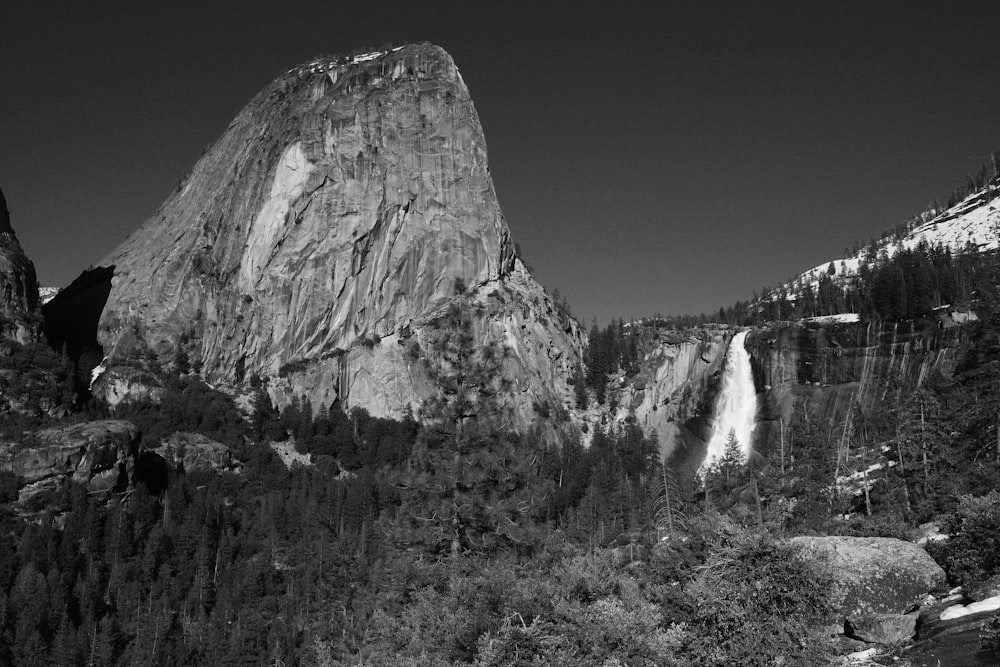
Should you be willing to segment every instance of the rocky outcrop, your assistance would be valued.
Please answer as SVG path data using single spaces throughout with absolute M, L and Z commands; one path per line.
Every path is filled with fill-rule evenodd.
M 752 330 L 747 338 L 758 396 L 758 423 L 754 438 L 757 446 L 774 444 L 778 440 L 779 420 L 789 421 L 794 406 L 798 401 L 815 418 L 828 421 L 843 420 L 852 401 L 871 407 L 884 399 L 892 388 L 914 389 L 936 374 L 947 377 L 953 372 L 958 359 L 959 345 L 966 334 L 964 327 L 943 327 L 937 321 L 917 319 L 900 322 L 812 322 L 780 323 Z
M 962 330 L 958 328 L 942 328 L 937 321 L 917 319 L 898 322 L 883 322 L 815 323 L 807 321 L 784 323 L 753 330 L 747 339 L 747 346 L 754 360 L 755 381 L 760 389 L 767 391 L 780 386 L 796 383 L 817 386 L 849 385 L 862 401 L 880 400 L 886 389 L 886 380 L 894 379 L 909 387 L 917 387 L 935 373 L 949 374 L 953 369 L 956 359 L 954 349 L 961 338 Z
M 116 488 L 124 488 L 130 481 L 139 444 L 139 431 L 131 422 L 120 420 L 102 420 L 43 429 L 36 432 L 28 442 L 5 447 L 1 458 L 4 469 L 14 473 L 29 485 L 51 479 L 70 477 L 76 482 L 86 484 L 94 491 L 106 491 Z
M 2 191 L 0 191 L 0 336 L 16 340 L 21 343 L 36 340 L 40 332 L 37 319 L 38 311 L 38 286 L 34 266 L 24 253 L 11 226 L 10 214 Z
M 92 381 L 91 386 L 99 390 L 94 393 L 99 396 L 113 409 L 122 403 L 147 400 L 155 403 L 161 400 L 163 393 L 162 383 L 156 374 L 147 369 L 124 365 L 109 367 L 103 362 L 91 372 Z
M 207 472 L 224 470 L 233 467 L 233 461 L 231 452 L 228 446 L 198 433 L 177 432 L 164 439 L 151 450 L 177 467 L 182 465 L 185 472 Z
M 647 434 L 656 433 L 663 455 L 670 457 L 680 450 L 693 453 L 690 458 L 703 457 L 709 426 L 710 410 L 717 388 L 721 367 L 732 331 L 723 328 L 677 331 L 650 329 L 641 332 L 639 372 L 619 389 L 617 401 L 625 415 L 632 415 Z
M 484 345 L 494 343 L 510 351 L 505 364 L 519 421 L 533 415 L 532 405 L 562 406 L 570 399 L 566 379 L 577 365 L 582 337 L 575 322 L 561 322 L 551 301 L 518 260 L 490 178 L 484 137 L 470 95 L 452 59 L 439 48 L 425 43 L 353 58 L 321 59 L 287 72 L 252 100 L 150 220 L 104 260 L 75 293 L 72 285 L 46 305 L 46 314 L 86 309 L 66 321 L 100 320 L 92 335 L 112 363 L 148 354 L 168 366 L 183 358 L 210 382 L 241 384 L 254 375 L 267 379 L 271 396 L 280 406 L 296 395 L 307 395 L 315 407 L 340 400 L 379 415 L 399 416 L 434 391 L 429 356 L 421 354 L 426 328 L 461 291 L 483 307 L 474 327 Z
M 23 505 L 36 496 L 58 488 L 67 479 L 79 484 L 85 484 L 91 493 L 106 493 L 125 490 L 141 480 L 151 490 L 159 491 L 167 487 L 171 468 L 192 472 L 239 471 L 239 465 L 228 446 L 198 433 L 173 433 L 151 447 L 142 445 L 139 430 L 133 423 L 124 420 L 107 419 L 41 429 L 29 435 L 20 443 L 0 443 L 0 469 L 15 473 L 22 485 L 19 502 Z
M 23 487 L 20 491 L 21 504 L 46 491 L 57 489 L 65 479 L 88 486 L 91 493 L 106 493 L 125 490 L 140 480 L 150 489 L 161 490 L 167 486 L 170 468 L 193 472 L 239 471 L 239 467 L 228 446 L 198 433 L 175 432 L 151 447 L 140 445 L 141 435 L 136 425 L 124 420 L 101 420 L 47 428 L 31 433 L 20 443 L 0 443 L 0 468 L 16 475 Z
M 902 645 L 915 637 L 919 612 L 915 611 L 907 614 L 871 614 L 852 616 L 848 622 L 848 633 L 853 637 L 869 643 L 876 643 L 894 646 Z
M 796 537 L 789 541 L 801 548 L 801 553 L 832 578 L 833 586 L 829 593 L 830 602 L 838 611 L 836 622 L 842 623 L 845 619 L 858 627 L 890 626 L 872 615 L 882 614 L 901 615 L 913 610 L 930 592 L 945 587 L 945 573 L 923 549 L 911 543 L 892 538 L 828 536 L 824 537 Z

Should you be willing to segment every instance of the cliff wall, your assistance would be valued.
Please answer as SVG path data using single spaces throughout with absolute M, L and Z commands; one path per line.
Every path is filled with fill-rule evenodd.
M 425 329 L 459 294 L 483 306 L 473 327 L 484 346 L 494 343 L 509 350 L 504 369 L 516 391 L 509 397 L 523 423 L 533 414 L 532 405 L 565 405 L 570 393 L 565 380 L 578 363 L 582 336 L 575 322 L 559 323 L 550 299 L 518 260 L 489 175 L 484 135 L 467 88 L 452 59 L 438 47 L 423 44 L 349 58 L 320 59 L 286 73 L 251 100 L 156 213 L 98 265 L 110 276 L 105 304 L 90 298 L 99 319 L 94 336 L 111 364 L 150 354 L 167 367 L 181 357 L 210 382 L 239 385 L 255 375 L 266 379 L 273 399 L 281 406 L 296 396 L 308 396 L 315 407 L 338 400 L 385 416 L 399 416 L 435 391 L 429 369 L 436 359 L 421 349 Z M 76 309 L 71 289 L 50 311 Z M 90 284 L 87 294 L 104 296 L 102 290 Z
M 682 332 L 653 330 L 641 334 L 639 373 L 622 385 L 617 395 L 618 417 L 633 416 L 647 434 L 656 433 L 662 454 L 684 460 L 703 455 L 710 430 L 713 405 L 719 386 L 724 357 L 734 331 L 721 327 Z
M 852 401 L 871 409 L 882 401 L 891 400 L 898 389 L 916 389 L 936 374 L 947 378 L 954 371 L 967 330 L 959 326 L 944 328 L 940 321 L 919 319 L 900 322 L 814 323 L 808 321 L 793 323 L 780 323 L 751 331 L 747 338 L 758 395 L 758 424 L 755 437 L 758 447 L 776 441 L 780 420 L 790 421 L 797 400 L 811 417 L 832 423 L 843 420 Z
M 850 402 L 858 402 L 869 408 L 894 397 L 899 390 L 917 388 L 937 374 L 946 378 L 953 373 L 969 331 L 964 326 L 946 326 L 940 320 L 916 320 L 900 322 L 846 322 L 805 320 L 798 322 L 779 322 L 751 329 L 746 338 L 756 392 L 757 420 L 753 438 L 756 447 L 765 449 L 777 443 L 781 421 L 790 423 L 793 409 L 805 410 L 811 420 L 822 420 L 832 425 L 844 422 Z M 640 373 L 618 386 L 616 419 L 635 418 L 648 434 L 656 432 L 663 453 L 672 459 L 675 466 L 693 471 L 702 461 L 716 416 L 718 397 L 727 368 L 724 360 L 735 330 L 723 326 L 683 332 L 650 330 L 642 333 Z
M 34 266 L 24 253 L 15 235 L 6 201 L 0 190 L 0 336 L 13 339 L 23 343 L 36 340 L 39 334 L 38 322 L 35 318 L 38 310 L 38 286 Z

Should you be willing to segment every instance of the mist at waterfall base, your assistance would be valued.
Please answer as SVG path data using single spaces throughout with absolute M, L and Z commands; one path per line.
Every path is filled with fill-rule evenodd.
M 749 355 L 745 346 L 745 341 L 748 331 L 743 331 L 736 334 L 731 341 L 727 351 L 721 390 L 717 401 L 712 434 L 708 442 L 705 460 L 700 469 L 702 473 L 723 456 L 730 433 L 734 433 L 745 459 L 750 452 L 757 408 L 756 395 Z

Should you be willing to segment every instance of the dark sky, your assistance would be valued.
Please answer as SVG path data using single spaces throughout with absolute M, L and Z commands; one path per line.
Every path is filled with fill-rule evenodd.
M 485 131 L 494 182 L 512 233 L 541 283 L 564 294 L 580 319 L 711 311 L 841 254 L 844 248 L 909 218 L 935 197 L 943 199 L 1000 144 L 1000 3 L 878 2 L 607 3 L 586 11 L 581 2 L 354 2 L 271 2 L 262 10 L 247 2 L 134 3 L 128 12 L 99 8 L 103 3 L 6 3 L 0 28 L 0 179 L 17 233 L 44 283 L 61 287 L 116 246 L 158 207 L 177 182 L 257 91 L 288 68 L 312 57 L 387 42 L 433 41 L 452 53 L 472 93 Z

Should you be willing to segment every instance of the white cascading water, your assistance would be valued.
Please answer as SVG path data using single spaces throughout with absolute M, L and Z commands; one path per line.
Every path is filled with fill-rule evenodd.
M 721 389 L 716 406 L 716 413 L 712 434 L 709 441 L 705 460 L 701 469 L 703 472 L 713 461 L 722 458 L 730 432 L 734 433 L 745 458 L 752 447 L 752 438 L 756 417 L 757 401 L 749 354 L 745 347 L 745 341 L 748 331 L 743 331 L 735 335 L 731 341 L 726 356 L 726 363 Z

